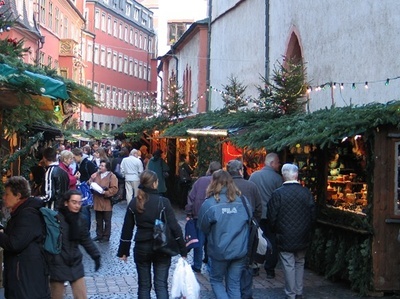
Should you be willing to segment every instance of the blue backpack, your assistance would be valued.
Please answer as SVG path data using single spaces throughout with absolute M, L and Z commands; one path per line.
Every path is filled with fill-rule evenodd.
M 46 235 L 44 243 L 44 249 L 49 253 L 53 254 L 57 254 L 61 253 L 62 243 L 62 234 L 60 225 L 60 221 L 58 218 L 58 212 L 48 208 L 43 207 L 39 209 L 43 216 L 46 228 Z
M 90 186 L 85 182 L 84 182 L 77 186 L 77 188 L 82 194 L 82 206 L 93 206 L 93 195 L 90 189 Z

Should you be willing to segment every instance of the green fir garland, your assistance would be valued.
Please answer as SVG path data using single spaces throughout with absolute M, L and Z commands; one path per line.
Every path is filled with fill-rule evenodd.
M 22 148 L 16 151 L 12 154 L 8 156 L 1 157 L 1 164 L 3 173 L 10 169 L 12 164 L 17 162 L 21 158 L 26 157 L 21 164 L 21 175 L 28 179 L 29 179 L 30 168 L 38 162 L 30 156 L 29 158 L 29 154 L 33 145 L 38 141 L 43 139 L 43 132 L 40 132 L 28 140 L 27 144 Z M 2 196 L 4 190 L 3 183 L 4 182 L 0 181 L 0 195 Z
M 198 136 L 198 166 L 196 170 L 197 174 L 201 176 L 205 175 L 211 161 L 216 161 L 221 162 L 222 152 L 222 139 L 220 138 L 208 136 Z

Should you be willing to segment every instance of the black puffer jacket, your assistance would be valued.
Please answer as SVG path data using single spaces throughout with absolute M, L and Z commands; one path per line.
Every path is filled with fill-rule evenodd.
M 285 183 L 273 192 L 272 197 L 268 204 L 268 217 L 272 229 L 276 234 L 278 247 L 280 251 L 293 252 L 307 248 L 311 239 L 312 227 L 316 217 L 315 208 L 315 204 L 311 192 L 297 183 Z
M 38 209 L 44 205 L 41 200 L 32 197 L 29 198 L 13 211 L 4 233 L 0 233 L 0 245 L 4 250 L 4 276 L 5 298 L 12 299 L 46 299 L 50 298 L 50 293 L 48 277 L 48 269 L 46 264 L 43 246 L 43 242 L 44 222 Z
M 84 276 L 84 268 L 82 262 L 82 254 L 78 245 L 82 245 L 86 251 L 91 257 L 94 260 L 100 258 L 100 253 L 96 245 L 90 237 L 89 232 L 86 226 L 86 221 L 83 219 L 81 214 L 76 214 L 68 211 L 66 207 L 59 210 L 59 216 L 62 233 L 62 252 L 57 255 L 50 255 L 48 256 L 50 271 L 50 281 L 74 281 Z M 71 241 L 71 228 L 67 220 L 70 215 L 72 220 L 77 224 L 78 232 Z M 79 217 L 73 218 L 74 214 Z
M 91 161 L 88 160 L 88 158 L 83 158 L 78 168 L 78 170 L 80 173 L 81 174 L 80 179 L 81 182 L 85 182 L 89 180 L 91 175 L 96 172 L 98 168 L 97 168 L 96 164 Z

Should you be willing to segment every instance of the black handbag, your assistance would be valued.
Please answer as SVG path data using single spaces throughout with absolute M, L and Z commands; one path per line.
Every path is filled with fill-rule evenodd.
M 252 214 L 249 210 L 247 205 L 248 201 L 244 196 L 239 196 L 243 204 L 247 214 L 249 218 L 249 231 L 248 248 L 248 252 L 247 254 L 248 258 L 248 262 L 251 263 L 255 262 L 260 264 L 264 262 L 266 258 L 267 250 L 268 248 L 272 253 L 272 249 L 270 241 L 266 238 L 256 219 L 252 215 Z
M 160 197 L 159 204 L 160 211 L 159 218 L 155 220 L 153 231 L 153 239 L 154 237 L 153 246 L 153 250 L 155 251 L 164 253 L 170 256 L 175 256 L 179 254 L 179 247 L 177 241 L 173 236 L 168 225 L 167 219 L 165 213 L 165 207 L 162 202 L 162 200 Z
M 105 197 L 105 199 L 107 199 L 111 201 L 111 205 L 113 206 L 121 201 L 120 200 L 120 199 L 118 195 L 116 195 L 109 197 Z

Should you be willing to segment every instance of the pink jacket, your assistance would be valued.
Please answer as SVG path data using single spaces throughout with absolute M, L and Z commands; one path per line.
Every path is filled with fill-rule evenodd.
M 62 162 L 60 162 L 59 165 L 60 168 L 67 172 L 69 179 L 69 190 L 74 190 L 76 189 L 77 179 L 73 174 L 71 169 Z

